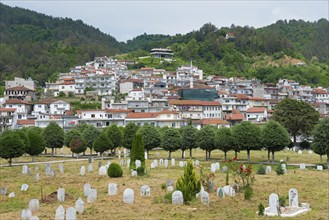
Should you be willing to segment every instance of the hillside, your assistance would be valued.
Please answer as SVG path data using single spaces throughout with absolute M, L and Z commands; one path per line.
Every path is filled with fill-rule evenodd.
M 0 81 L 16 76 L 20 76 L 25 77 L 30 76 L 42 83 L 46 81 L 55 72 L 67 71 L 72 66 L 81 64 L 92 59 L 96 56 L 114 55 L 123 51 L 123 45 L 111 36 L 103 33 L 99 30 L 91 26 L 84 24 L 81 20 L 75 21 L 68 18 L 56 18 L 21 8 L 13 8 L 0 3 L 0 43 Z

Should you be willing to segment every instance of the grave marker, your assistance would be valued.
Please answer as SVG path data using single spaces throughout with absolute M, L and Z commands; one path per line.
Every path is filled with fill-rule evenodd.
M 55 220 L 64 220 L 65 214 L 65 210 L 61 204 L 56 210 L 55 215 Z
M 77 212 L 77 213 L 82 214 L 83 214 L 84 210 L 84 202 L 79 196 L 79 198 L 75 203 L 75 208 Z
M 298 208 L 298 193 L 296 189 L 295 188 L 291 188 L 289 191 L 289 206 L 294 208 Z
M 133 204 L 134 202 L 134 193 L 133 189 L 129 188 L 128 188 L 124 190 L 123 197 L 123 202 L 127 204 Z
M 278 215 L 279 205 L 279 198 L 277 194 L 273 193 L 271 195 L 270 193 L 269 200 L 269 212 L 274 215 Z
M 108 186 L 108 195 L 112 196 L 113 195 L 117 195 L 117 184 L 115 183 L 109 183 Z
M 183 205 L 183 203 L 184 201 L 182 192 L 178 190 L 177 190 L 173 192 L 172 197 L 172 204 L 175 205 Z

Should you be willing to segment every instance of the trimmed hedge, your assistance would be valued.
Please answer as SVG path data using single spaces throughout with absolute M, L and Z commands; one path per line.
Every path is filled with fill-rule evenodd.
M 109 177 L 117 178 L 118 177 L 122 177 L 123 173 L 123 171 L 119 164 L 115 163 L 112 163 L 108 168 L 107 172 Z

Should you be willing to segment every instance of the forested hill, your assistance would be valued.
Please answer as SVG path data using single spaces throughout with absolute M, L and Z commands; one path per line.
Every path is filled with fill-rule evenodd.
M 85 24 L 80 20 L 74 21 L 68 18 L 56 18 L 28 10 L 17 7 L 13 8 L 0 3 L 0 28 L 1 32 L 0 45 L 0 81 L 15 76 L 25 77 L 30 76 L 39 81 L 44 82 L 55 72 L 66 72 L 71 67 L 75 65 L 80 65 L 87 61 L 91 60 L 96 56 L 114 55 L 123 51 L 124 45 L 111 36 L 103 33 L 100 30 Z

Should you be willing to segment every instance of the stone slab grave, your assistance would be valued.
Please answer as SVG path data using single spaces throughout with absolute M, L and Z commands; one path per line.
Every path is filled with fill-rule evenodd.
M 135 163 L 136 169 L 140 167 L 141 167 L 141 161 L 140 160 L 136 160 Z
M 317 170 L 322 171 L 323 170 L 323 166 L 321 165 L 317 165 Z
M 150 191 L 151 191 L 149 186 L 147 185 L 143 185 L 141 188 L 141 196 L 150 196 Z
M 227 166 L 223 166 L 222 169 L 223 174 L 224 173 L 228 171 L 228 167 Z
M 39 220 L 39 217 L 35 216 L 32 216 L 28 219 L 31 220 Z
M 210 201 L 209 200 L 209 196 L 208 192 L 204 191 L 203 190 L 200 194 L 201 199 L 201 203 L 204 205 L 209 205 Z
M 217 168 L 215 163 L 213 163 L 211 164 L 211 168 L 210 168 L 212 173 L 215 173 L 217 169 Z
M 271 166 L 267 166 L 265 172 L 267 174 L 271 173 L 272 169 Z
M 199 162 L 200 164 L 199 160 L 195 160 L 194 163 L 195 166 L 199 166 Z
M 302 205 L 300 208 L 298 201 L 298 193 L 296 189 L 292 188 L 288 191 L 289 201 L 289 206 L 284 207 L 280 207 L 279 204 L 279 198 L 277 194 L 273 193 L 270 195 L 269 200 L 269 207 L 265 208 L 264 214 L 270 216 L 275 216 L 279 215 L 281 217 L 294 217 L 303 213 L 305 213 L 311 210 L 309 204 L 307 203 L 302 203 Z
M 174 188 L 173 187 L 173 181 L 171 180 L 167 180 L 166 183 L 166 188 L 167 192 L 172 192 Z
M 130 188 L 128 188 L 124 190 L 123 197 L 123 202 L 127 204 L 133 204 L 134 202 L 134 190 Z
M 31 212 L 38 212 L 39 208 L 39 200 L 37 199 L 31 199 L 29 202 L 29 210 L 31 210 Z
M 59 165 L 59 170 L 60 174 L 62 174 L 63 176 L 64 172 L 64 168 L 63 164 L 59 164 L 58 167 Z
M 150 165 L 151 170 L 152 169 L 155 169 L 155 166 L 153 161 Z
M 175 205 L 183 205 L 184 201 L 182 192 L 178 190 L 177 190 L 173 192 L 172 197 L 172 204 Z
M 93 172 L 93 165 L 90 163 L 88 166 L 88 172 L 91 173 Z
M 36 181 L 34 182 L 38 182 L 40 178 L 40 174 L 38 172 L 35 176 L 34 180 Z
M 21 220 L 28 220 L 32 217 L 32 213 L 31 210 L 27 209 L 23 209 L 21 213 Z
M 300 170 L 305 170 L 306 166 L 305 163 L 301 163 L 300 166 Z
M 99 169 L 99 175 L 102 176 L 106 176 L 107 174 L 107 170 L 106 166 L 101 166 Z
M 63 188 L 59 188 L 57 191 L 57 200 L 60 202 L 64 202 L 65 200 L 65 189 Z
M 298 154 L 301 155 L 304 153 L 300 150 L 298 150 Z
M 75 208 L 77 213 L 79 214 L 83 214 L 84 210 L 84 201 L 79 197 L 77 201 L 75 203 Z
M 28 170 L 28 166 L 26 164 L 22 166 L 22 174 L 27 174 Z
M 7 188 L 3 187 L 1 187 L 0 190 L 0 195 L 2 195 L 6 196 L 7 192 Z
M 97 197 L 97 190 L 95 189 L 90 189 L 87 197 L 87 203 L 91 203 L 96 201 Z
M 232 188 L 234 187 L 228 186 L 227 185 L 223 187 L 224 194 L 228 196 L 235 196 L 235 190 Z
M 118 192 L 117 185 L 116 183 L 109 183 L 108 186 L 108 195 L 112 196 L 117 195 L 117 190 Z
M 168 159 L 165 159 L 164 162 L 164 167 L 167 168 L 168 168 L 169 164 L 169 163 Z
M 75 220 L 77 219 L 76 214 L 76 209 L 73 207 L 69 207 L 68 209 L 67 207 L 66 214 L 66 220 Z
M 65 210 L 61 204 L 56 210 L 55 215 L 55 220 L 64 220 L 65 216 Z
M 27 184 L 22 184 L 21 189 L 21 191 L 27 191 L 29 187 L 29 185 Z
M 153 163 L 156 169 L 157 166 L 158 168 L 158 160 L 156 158 L 153 162 Z
M 223 188 L 219 187 L 218 189 L 217 187 L 217 196 L 219 196 L 221 198 L 225 198 L 225 194 Z
M 84 184 L 84 196 L 87 197 L 91 188 L 91 185 L 89 183 L 85 183 L 87 184 Z
M 180 168 L 184 167 L 184 161 L 179 161 L 179 167 L 182 167 Z
M 131 170 L 131 177 L 137 177 L 137 171 L 133 170 L 132 172 Z
M 173 157 L 171 160 L 171 166 L 175 166 L 175 159 Z
M 85 170 L 86 172 L 85 166 L 81 166 L 80 171 L 80 175 L 83 176 L 85 175 Z
M 15 192 L 11 192 L 10 194 L 9 192 L 8 198 L 14 198 L 15 196 Z

